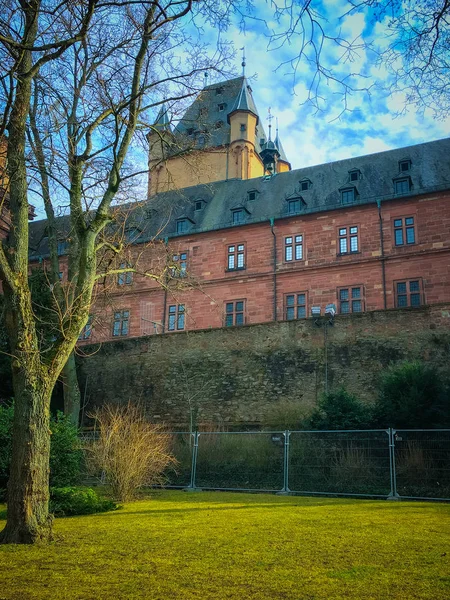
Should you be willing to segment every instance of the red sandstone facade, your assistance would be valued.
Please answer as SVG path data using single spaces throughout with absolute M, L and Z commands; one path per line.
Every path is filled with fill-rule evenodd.
M 111 279 L 106 298 L 100 292 L 93 310 L 93 320 L 84 333 L 85 342 L 99 342 L 104 340 L 189 330 L 308 317 L 312 305 L 336 304 L 338 313 L 368 311 L 446 302 L 450 301 L 450 192 L 446 191 L 383 202 L 379 209 L 377 203 L 343 207 L 335 210 L 276 219 L 272 225 L 270 221 L 178 237 L 169 241 L 168 253 L 179 256 L 186 254 L 186 277 L 174 277 L 172 283 L 181 284 L 177 290 L 165 289 L 158 283 L 135 273 L 127 277 L 120 275 Z M 239 246 L 243 268 L 229 269 L 229 254 L 236 254 Z M 161 247 L 144 249 L 149 261 L 162 251 Z M 190 289 L 182 288 L 191 283 Z

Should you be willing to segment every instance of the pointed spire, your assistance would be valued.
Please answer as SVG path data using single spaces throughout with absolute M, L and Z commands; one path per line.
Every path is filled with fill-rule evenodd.
M 228 115 L 228 121 L 230 116 L 230 115 L 236 111 L 244 111 L 249 112 L 253 114 L 257 117 L 257 125 L 259 121 L 259 116 L 251 94 L 251 89 L 245 77 L 242 77 L 242 85 L 234 105 L 232 109 Z
M 243 70 L 242 73 L 243 77 L 245 77 L 246 57 L 245 59 L 245 57 L 245 46 L 241 48 L 242 52 L 243 50 L 242 61 L 241 65 Z
M 170 126 L 170 122 L 167 109 L 165 103 L 163 103 L 159 111 L 155 122 L 152 127 L 162 130 L 166 130 L 170 131 L 171 130 Z
M 271 107 L 269 106 L 268 111 L 268 115 L 267 120 L 269 123 L 268 127 L 269 129 L 269 133 L 268 140 L 270 143 L 271 139 L 271 133 L 272 123 L 271 123 L 274 117 L 273 116 L 271 113 Z
M 205 71 L 204 76 L 204 88 L 206 88 L 208 84 L 208 72 Z

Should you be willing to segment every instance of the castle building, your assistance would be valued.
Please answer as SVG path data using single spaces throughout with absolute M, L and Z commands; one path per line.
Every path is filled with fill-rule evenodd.
M 419 306 L 450 301 L 450 138 L 292 171 L 278 136 L 266 135 L 245 76 L 205 87 L 173 130 L 164 105 L 149 136 L 149 196 L 147 201 L 127 208 L 122 227 L 130 246 L 119 267 L 137 269 L 106 277 L 99 287 L 91 319 L 80 337 L 80 344 L 138 336 L 308 318 L 313 306 L 336 305 L 337 315 L 410 307 L 412 312 Z M 44 260 L 48 254 L 45 235 L 45 221 L 31 223 L 30 260 Z M 60 219 L 62 241 L 66 235 L 64 218 Z M 61 275 L 64 281 L 66 267 L 61 257 Z

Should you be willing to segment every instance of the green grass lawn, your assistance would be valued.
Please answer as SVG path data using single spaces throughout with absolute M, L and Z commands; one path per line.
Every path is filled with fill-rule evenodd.
M 0 546 L 0 600 L 50 599 L 54 600 L 213 599 L 377 599 L 450 599 L 450 506 L 443 504 L 293 497 L 231 493 L 162 491 L 153 493 L 152 498 L 128 504 L 118 512 L 55 520 L 56 541 L 46 547 Z

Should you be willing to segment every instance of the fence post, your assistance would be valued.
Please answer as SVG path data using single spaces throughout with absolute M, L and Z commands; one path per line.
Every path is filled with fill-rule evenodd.
M 389 439 L 389 451 L 390 473 L 390 492 L 387 498 L 389 500 L 399 500 L 399 496 L 397 492 L 396 483 L 395 453 L 395 435 L 396 431 L 392 428 L 389 428 L 387 431 Z
M 283 487 L 279 494 L 290 494 L 289 483 L 289 457 L 290 437 L 291 431 L 287 430 L 283 433 L 284 437 L 284 450 L 283 473 Z
M 193 490 L 197 487 L 195 486 L 196 470 L 197 459 L 198 449 L 198 442 L 199 434 L 197 431 L 193 434 L 194 438 L 194 443 L 192 451 L 191 468 L 191 476 L 190 483 L 187 489 L 189 490 Z

